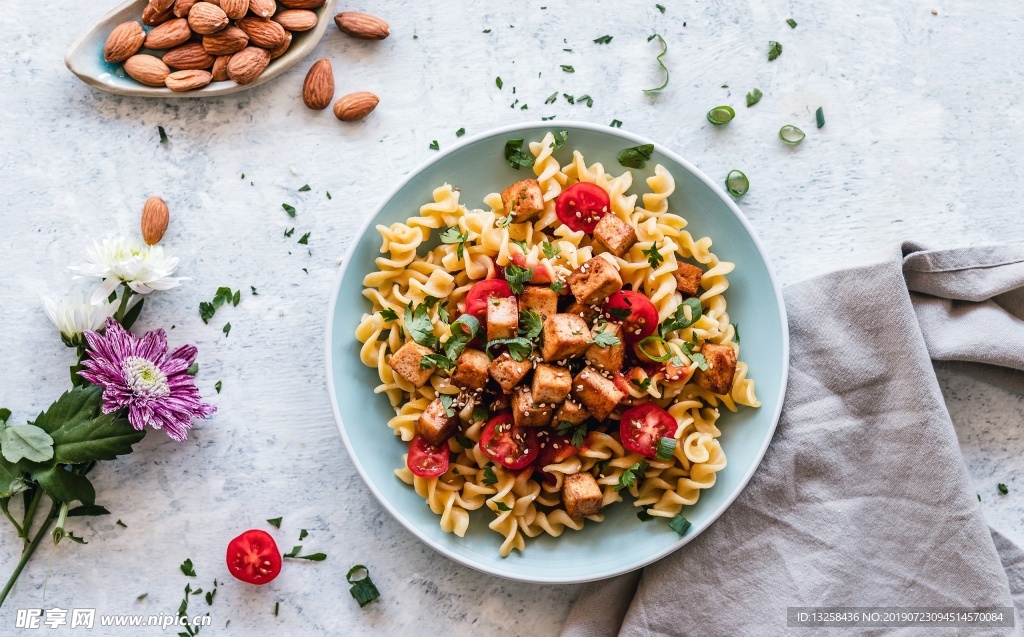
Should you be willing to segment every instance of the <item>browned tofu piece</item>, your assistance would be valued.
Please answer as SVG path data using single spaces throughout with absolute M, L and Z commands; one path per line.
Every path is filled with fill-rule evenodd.
M 562 489 L 562 498 L 567 514 L 573 518 L 581 518 L 596 515 L 600 513 L 603 501 L 603 494 L 596 480 L 591 473 L 581 472 L 565 476 Z
M 433 353 L 431 349 L 418 344 L 413 341 L 408 341 L 391 356 L 390 365 L 397 374 L 418 388 L 423 386 L 434 372 L 434 366 L 421 367 L 421 362 L 426 355 Z
M 568 422 L 575 426 L 581 424 L 589 417 L 589 413 L 580 403 L 575 401 L 571 398 L 567 398 L 558 408 L 555 413 L 553 419 L 554 423 Z
M 502 354 L 490 362 L 488 370 L 490 375 L 499 385 L 505 393 L 510 393 L 515 386 L 523 379 L 532 368 L 532 362 L 528 359 L 519 362 L 515 361 L 507 352 L 503 352 Z
M 606 248 L 617 257 L 621 257 L 633 246 L 637 239 L 635 229 L 629 224 L 610 212 L 604 216 L 595 227 L 594 234 L 595 240 Z
M 622 289 L 622 281 L 616 267 L 603 258 L 595 256 L 572 272 L 566 279 L 571 290 L 579 302 L 591 305 L 602 303 L 608 296 Z
M 542 332 L 542 338 L 541 357 L 548 362 L 553 362 L 576 357 L 582 355 L 589 346 L 590 329 L 585 321 L 577 315 L 571 314 L 555 314 L 545 320 Z
M 450 417 L 441 401 L 438 397 L 430 403 L 425 411 L 421 413 L 415 427 L 416 433 L 424 438 L 434 446 L 442 444 L 454 433 L 458 423 L 456 412 L 452 409 Z
M 519 315 L 517 299 L 513 297 L 490 297 L 487 301 L 487 339 L 492 340 L 502 338 L 513 338 L 518 335 Z
M 680 262 L 673 274 L 676 280 L 676 284 L 677 290 L 681 292 L 684 298 L 695 296 L 699 289 L 703 272 L 701 268 L 685 262 Z
M 489 360 L 487 354 L 480 350 L 466 348 L 455 361 L 455 369 L 450 376 L 452 384 L 463 389 L 469 390 L 483 388 L 487 383 Z
M 513 183 L 501 193 L 501 197 L 505 213 L 513 215 L 515 223 L 531 219 L 544 210 L 543 194 L 539 182 L 532 178 Z
M 532 392 L 533 398 L 537 403 L 554 405 L 563 402 L 570 392 L 572 385 L 572 378 L 569 370 L 559 366 L 542 363 L 535 368 L 532 384 Z
M 516 388 L 512 396 L 512 409 L 514 421 L 517 426 L 539 427 L 547 425 L 551 423 L 555 409 L 553 405 L 536 403 L 530 388 L 524 385 Z
M 702 387 L 711 391 L 716 394 L 727 394 L 731 389 L 736 368 L 737 358 L 736 350 L 728 345 L 720 345 L 706 342 L 702 347 L 701 351 L 707 362 L 708 367 L 707 371 L 699 370 L 695 374 L 697 383 Z
M 573 386 L 572 395 L 583 404 L 595 419 L 602 421 L 606 418 L 625 396 L 612 380 L 603 376 L 597 369 L 587 366 L 573 379 Z
M 593 342 L 585 352 L 585 357 L 589 365 L 602 370 L 613 371 L 620 371 L 623 365 L 625 349 L 621 324 L 608 322 L 595 326 L 592 330 L 592 338 Z M 618 344 L 601 347 L 598 343 L 598 335 L 603 333 L 618 339 Z
M 574 314 L 581 317 L 589 326 L 599 314 L 599 310 L 590 305 L 585 304 L 575 301 L 566 309 L 565 313 Z
M 524 287 L 524 291 L 519 297 L 518 306 L 520 314 L 532 310 L 536 312 L 544 319 L 557 313 L 558 294 L 552 290 L 549 286 L 533 286 L 529 285 Z

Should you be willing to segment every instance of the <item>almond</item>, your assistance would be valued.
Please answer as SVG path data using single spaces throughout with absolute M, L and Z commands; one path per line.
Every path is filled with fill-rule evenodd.
M 149 4 L 154 8 L 154 10 L 160 13 L 170 10 L 173 7 L 175 0 L 149 0 Z
M 145 33 L 139 23 L 134 21 L 120 24 L 109 35 L 104 46 L 104 59 L 108 62 L 123 62 L 139 51 L 146 37 Z
M 165 79 L 165 85 L 170 89 L 177 92 L 189 91 L 204 87 L 213 81 L 213 74 L 205 70 L 180 70 L 169 74 Z
M 243 18 L 248 13 L 249 7 L 249 0 L 221 0 L 220 5 L 221 9 L 225 11 L 226 15 L 231 19 L 237 20 Z
M 208 35 L 219 31 L 227 26 L 229 22 L 228 18 L 223 9 L 209 2 L 197 2 L 190 10 L 188 16 L 188 22 L 193 31 L 201 35 Z
M 167 229 L 169 221 L 169 210 L 167 204 L 160 197 L 150 197 L 144 204 L 141 220 L 141 230 L 144 241 L 149 245 L 155 245 L 161 240 Z
M 343 96 L 334 104 L 333 111 L 337 118 L 343 121 L 354 121 L 361 120 L 374 110 L 379 102 L 379 98 L 371 92 L 358 92 Z
M 230 79 L 239 84 L 248 84 L 254 81 L 265 69 L 270 61 L 270 53 L 266 50 L 258 47 L 248 46 L 241 51 L 233 55 L 227 65 L 227 73 Z
M 175 0 L 172 11 L 174 15 L 179 18 L 187 18 L 188 14 L 192 7 L 199 0 Z
M 165 64 L 177 70 L 206 69 L 212 66 L 214 59 L 204 48 L 202 43 L 198 42 L 191 42 L 170 50 L 164 55 L 163 60 Z
M 283 26 L 286 30 L 294 32 L 301 32 L 309 30 L 315 27 L 318 21 L 318 17 L 316 13 L 310 10 L 296 9 L 289 9 L 277 13 L 272 19 Z
M 271 17 L 275 12 L 277 8 L 275 0 L 249 0 L 249 9 L 252 14 L 258 17 L 265 18 Z
M 170 71 L 167 65 L 157 57 L 145 54 L 137 54 L 127 59 L 124 63 L 124 70 L 129 76 L 143 84 L 160 87 L 164 86 L 164 81 Z
M 213 81 L 227 81 L 229 78 L 227 71 L 228 64 L 232 56 L 228 55 L 225 55 L 216 57 L 212 70 Z
M 335 89 L 335 85 L 332 66 L 329 60 L 325 58 L 317 61 L 309 70 L 304 81 L 302 96 L 304 104 L 309 108 L 315 110 L 322 110 L 327 108 L 333 100 Z
M 237 21 L 236 26 L 241 29 L 247 34 L 252 45 L 268 49 L 274 49 L 281 45 L 287 38 L 286 30 L 279 24 L 271 20 L 252 17 L 248 17 Z
M 326 0 L 279 0 L 287 9 L 315 9 L 324 5 Z
M 291 32 L 286 32 L 286 37 L 284 41 L 277 47 L 270 51 L 271 56 L 271 60 L 275 59 L 283 55 L 287 51 L 290 46 L 292 42 L 292 36 Z
M 191 38 L 192 32 L 186 19 L 182 18 L 170 20 L 152 29 L 145 37 L 145 47 L 151 49 L 170 49 L 186 42 Z
M 335 22 L 339 30 L 351 36 L 362 39 L 375 40 L 381 40 L 387 38 L 390 33 L 389 25 L 384 20 L 368 14 L 356 12 L 343 12 L 335 15 Z
M 142 16 L 142 23 L 148 26 L 157 26 L 165 22 L 173 17 L 173 14 L 171 10 L 160 11 L 156 10 L 152 4 L 148 4 L 143 11 Z
M 202 44 L 205 50 L 210 54 L 216 56 L 230 55 L 243 49 L 249 43 L 249 38 L 245 32 L 234 26 L 230 26 L 212 35 L 203 36 Z

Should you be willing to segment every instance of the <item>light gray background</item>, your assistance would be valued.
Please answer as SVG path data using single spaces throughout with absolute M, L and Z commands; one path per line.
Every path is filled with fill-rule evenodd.
M 430 140 L 449 148 L 461 126 L 471 135 L 502 124 L 553 116 L 605 123 L 614 119 L 680 153 L 718 181 L 733 167 L 746 171 L 752 190 L 739 203 L 763 239 L 783 283 L 878 258 L 902 237 L 940 248 L 1024 239 L 1017 189 L 1024 174 L 1024 74 L 1019 65 L 1024 22 L 1016 2 L 750 2 L 686 4 L 667 0 L 664 15 L 650 2 L 563 3 L 551 0 L 510 3 L 388 1 L 337 8 L 368 10 L 390 21 L 393 36 L 382 42 L 360 42 L 330 29 L 310 60 L 264 87 L 222 99 L 158 101 L 112 97 L 79 83 L 62 65 L 64 50 L 109 4 L 54 1 L 6 6 L 0 27 L 6 53 L 0 68 L 0 241 L 4 256 L 0 290 L 0 402 L 20 420 L 39 411 L 65 389 L 71 357 L 40 310 L 36 294 L 69 289 L 68 264 L 79 262 L 85 243 L 114 233 L 135 234 L 144 198 L 160 194 L 171 206 L 172 220 L 164 245 L 182 258 L 180 274 L 193 280 L 149 301 L 139 328 L 168 326 L 171 343 L 199 345 L 200 387 L 221 410 L 181 445 L 153 432 L 131 456 L 103 464 L 94 476 L 99 500 L 113 515 L 69 524 L 90 543 L 42 547 L 0 615 L 0 633 L 10 630 L 17 607 L 96 607 L 100 613 L 174 613 L 186 582 L 207 588 L 215 576 L 222 584 L 211 612 L 217 634 L 490 634 L 555 635 L 579 588 L 509 583 L 458 566 L 418 542 L 379 507 L 352 468 L 335 429 L 324 386 L 322 340 L 326 302 L 352 234 L 399 178 L 432 155 Z M 1024 543 L 1023 399 L 966 378 L 946 373 L 939 375 L 986 517 L 993 526 Z M 330 554 L 321 564 L 289 563 L 274 583 L 259 589 L 231 580 L 224 565 L 224 546 L 237 532 L 283 515 L 279 541 L 285 551 L 307 527 L 305 548 Z M 369 89 L 382 98 L 376 113 L 354 126 L 302 107 L 300 92 L 305 70 L 319 56 L 333 60 L 339 95 Z M 383 598 L 361 611 L 349 596 L 343 574 L 355 563 L 368 563 Z M 196 307 L 220 286 L 243 288 L 243 301 L 203 325 Z M 657 30 L 669 43 L 670 88 L 652 99 L 640 90 L 660 83 L 656 44 L 645 39 Z M 712 128 L 703 115 L 719 103 L 735 106 L 738 118 L 726 127 Z M 1 527 L 0 562 L 5 578 L 18 548 L 12 528 Z M 775 135 L 788 122 L 808 133 L 801 147 L 786 148 Z M 543 102 L 554 91 L 593 96 L 594 107 Z M 783 56 L 769 64 L 765 55 L 771 38 L 784 43 Z M 766 94 L 760 104 L 746 109 L 743 94 L 757 86 Z M 192 558 L 200 578 L 184 578 L 177 565 Z M 885 308 L 875 308 L 864 317 L 885 329 Z M 813 111 L 821 104 L 829 123 L 817 131 Z M 157 125 L 165 126 L 171 143 L 158 144 Z M 292 220 L 280 208 L 286 201 L 299 210 Z M 608 46 L 591 43 L 605 33 L 615 37 Z M 1010 495 L 996 493 L 997 482 L 1008 483 Z M 309 230 L 309 250 L 295 241 Z

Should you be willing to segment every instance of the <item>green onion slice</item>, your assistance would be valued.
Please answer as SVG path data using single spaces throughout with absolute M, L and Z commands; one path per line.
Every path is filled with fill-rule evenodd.
M 676 440 L 673 438 L 665 437 L 661 437 L 658 444 L 656 454 L 656 458 L 660 460 L 670 460 L 673 456 L 676 445 Z
M 650 359 L 657 362 L 665 362 L 671 359 L 673 355 L 665 339 L 657 335 L 650 335 L 637 343 L 637 348 L 646 356 Z M 652 354 L 645 349 L 645 345 L 649 343 L 658 343 L 658 342 L 662 343 L 666 350 L 666 353 L 662 355 L 656 355 Z
M 714 125 L 724 125 L 731 121 L 735 116 L 735 112 L 733 108 L 729 106 L 724 105 L 722 106 L 718 106 L 710 110 L 707 115 L 708 121 Z
M 740 197 L 747 193 L 749 189 L 749 180 L 743 172 L 734 168 L 728 174 L 725 181 L 726 188 L 729 193 L 735 197 Z
M 822 106 L 816 110 L 816 124 L 818 129 L 822 128 L 825 124 L 825 120 Z
M 793 125 L 785 125 L 780 129 L 779 134 L 780 139 L 785 143 L 789 145 L 796 145 L 803 141 L 805 134 L 797 127 Z

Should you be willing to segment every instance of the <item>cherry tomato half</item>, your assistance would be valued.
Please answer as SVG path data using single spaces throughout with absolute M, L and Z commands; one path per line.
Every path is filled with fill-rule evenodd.
M 235 578 L 245 582 L 257 585 L 263 585 L 273 580 L 279 575 L 282 565 L 282 556 L 272 536 L 263 530 L 253 529 L 245 532 L 230 541 L 227 548 L 226 561 L 229 571 Z
M 473 285 L 466 297 L 465 313 L 474 315 L 482 322 L 486 320 L 487 302 L 491 297 L 508 297 L 514 296 L 507 282 L 502 279 L 485 279 Z
M 512 414 L 504 413 L 493 417 L 485 426 L 481 434 L 480 447 L 486 455 L 504 467 L 514 470 L 522 469 L 528 466 L 539 454 L 539 447 L 535 430 L 531 427 L 516 427 Z
M 632 345 L 651 335 L 656 331 L 659 321 L 658 312 L 650 299 L 643 294 L 634 291 L 625 290 L 613 293 L 604 305 L 603 313 L 611 316 L 610 320 L 622 322 L 624 338 L 628 344 Z M 628 310 L 629 314 L 623 319 L 624 310 Z
M 654 458 L 657 452 L 657 447 L 662 437 L 673 438 L 678 427 L 678 423 L 672 415 L 653 403 L 644 403 L 631 408 L 623 413 L 620 422 L 620 438 L 624 447 L 632 452 L 639 453 L 649 458 Z
M 579 182 L 563 190 L 556 200 L 556 213 L 559 220 L 573 231 L 583 231 L 588 234 L 592 234 L 598 222 L 610 210 L 610 199 L 608 193 L 600 186 L 586 182 Z
M 412 473 L 422 478 L 434 478 L 443 475 L 449 469 L 450 455 L 450 450 L 447 443 L 436 446 L 432 445 L 422 436 L 416 435 L 410 443 L 407 459 L 407 466 Z
M 540 448 L 539 454 L 536 463 L 536 467 L 542 470 L 545 466 L 562 462 L 571 456 L 579 452 L 580 449 L 572 445 L 570 436 L 565 435 L 561 435 L 552 431 L 542 430 L 537 435 Z

